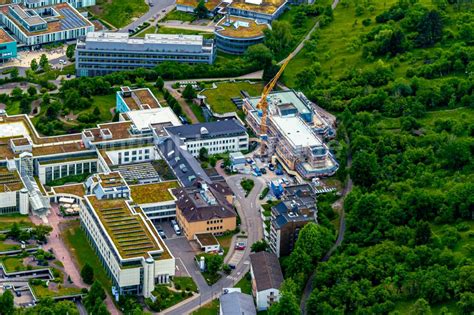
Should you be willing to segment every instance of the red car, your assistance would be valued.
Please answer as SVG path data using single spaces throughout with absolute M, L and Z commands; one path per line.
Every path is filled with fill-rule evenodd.
M 236 243 L 234 248 L 237 250 L 245 250 L 246 246 L 246 243 L 244 242 L 240 242 Z

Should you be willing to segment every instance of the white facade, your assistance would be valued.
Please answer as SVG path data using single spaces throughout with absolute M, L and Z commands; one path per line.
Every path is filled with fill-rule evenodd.
M 22 189 L 19 191 L 8 191 L 0 193 L 0 214 L 8 214 L 21 212 L 19 213 L 27 216 L 29 208 L 29 200 L 28 193 L 26 189 Z
M 154 146 L 150 146 L 136 147 L 110 151 L 106 151 L 105 153 L 112 163 L 114 165 L 120 165 L 141 162 L 147 162 L 156 160 L 161 158 L 160 157 Z
M 267 289 L 269 290 L 260 291 L 256 292 L 256 307 L 258 311 L 260 311 L 267 310 L 271 305 L 273 303 L 279 300 L 280 296 L 280 293 L 278 289 Z
M 108 234 L 104 226 L 96 216 L 92 206 L 86 198 L 82 204 L 82 209 L 80 212 L 80 217 L 82 225 L 85 229 L 89 239 L 112 280 L 115 289 L 121 294 L 126 294 L 128 293 L 142 295 L 147 298 L 150 297 L 156 283 L 169 283 L 169 276 L 174 276 L 175 272 L 175 258 L 171 256 L 169 259 L 157 259 L 140 257 L 124 259 L 120 256 L 119 252 L 112 239 Z
M 158 202 L 154 203 L 140 204 L 140 206 L 150 220 L 160 220 L 172 218 L 176 218 L 176 205 L 175 200 L 168 200 L 170 201 Z
M 239 151 L 248 150 L 249 138 L 247 134 L 245 136 L 231 137 L 227 137 L 208 139 L 185 140 L 186 150 L 194 156 L 198 158 L 200 149 L 203 147 L 207 148 L 209 154 L 216 154 L 228 152 L 235 152 Z

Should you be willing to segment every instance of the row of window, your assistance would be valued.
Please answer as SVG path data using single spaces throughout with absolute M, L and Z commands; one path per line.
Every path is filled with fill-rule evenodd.
M 219 219 L 215 220 L 211 220 L 207 221 L 208 226 L 210 224 L 212 224 L 223 223 L 223 219 Z
M 225 144 L 234 143 L 238 140 L 236 139 L 223 139 L 225 140 L 208 141 L 202 142 L 198 142 L 190 143 L 189 142 L 188 147 L 193 148 L 197 147 L 199 148 L 205 146 L 214 145 Z
M 223 226 L 215 226 L 213 227 L 207 227 L 206 229 L 207 231 L 222 230 L 223 228 Z
M 157 60 L 169 59 L 172 60 L 208 60 L 212 54 L 198 55 L 148 55 L 150 56 L 119 54 L 114 56 L 102 58 L 96 58 L 101 56 L 94 54 L 89 54 L 86 57 L 84 53 L 79 53 L 79 63 L 88 62 L 104 62 L 116 64 L 117 63 L 152 63 Z M 95 58 L 85 58 L 87 57 L 97 57 Z
M 93 173 L 97 172 L 97 162 L 87 162 L 83 163 L 80 163 L 50 167 L 46 167 L 45 172 L 45 182 L 49 182 L 53 180 L 68 176 L 77 175 L 87 173 Z

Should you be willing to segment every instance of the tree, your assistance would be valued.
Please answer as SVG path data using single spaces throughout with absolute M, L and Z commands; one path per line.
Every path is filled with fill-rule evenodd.
M 416 40 L 418 46 L 423 47 L 427 47 L 432 46 L 442 38 L 443 28 L 443 23 L 440 14 L 435 10 L 431 10 L 424 15 L 421 19 L 417 27 L 418 33 Z
M 69 45 L 66 50 L 66 57 L 71 60 L 72 59 L 74 58 L 76 45 Z
M 36 59 L 33 59 L 30 64 L 30 67 L 33 72 L 36 72 L 38 70 L 38 66 L 39 67 Z
M 202 147 L 199 151 L 199 159 L 202 161 L 208 161 L 209 156 L 208 151 L 206 147 Z
M 251 251 L 253 252 L 257 252 L 266 251 L 268 248 L 269 247 L 268 243 L 264 240 L 260 240 L 251 245 Z
M 256 62 L 258 64 L 263 66 L 263 68 L 267 67 L 267 66 L 271 65 L 273 58 L 273 54 L 271 50 L 266 46 L 263 44 L 258 44 L 248 47 L 245 53 L 245 58 L 250 61 L 252 62 Z
M 106 298 L 106 294 L 104 290 L 98 281 L 94 281 L 89 291 L 85 297 L 83 301 L 84 301 L 84 306 L 89 313 L 90 314 L 99 314 L 99 309 L 101 314 L 109 314 L 107 313 L 103 313 L 103 309 L 102 305 L 104 305 L 105 306 L 103 302 Z
M 217 255 L 212 255 L 207 257 L 206 257 L 205 261 L 207 270 L 210 274 L 215 274 L 219 271 L 221 270 L 223 263 L 223 256 Z
M 42 54 L 40 58 L 39 64 L 44 71 L 50 70 L 49 69 L 49 61 L 46 55 L 47 54 Z
M 155 83 L 155 87 L 156 87 L 161 91 L 162 91 L 164 87 L 164 83 L 165 83 L 162 77 L 160 76 L 159 76 L 156 81 Z
M 83 266 L 83 267 L 81 271 L 81 276 L 85 284 L 92 284 L 94 279 L 94 271 L 92 267 L 87 263 Z
M 305 253 L 309 255 L 314 263 L 320 260 L 329 249 L 332 245 L 334 240 L 334 235 L 330 230 L 323 226 L 313 223 L 308 223 L 301 230 L 298 236 L 295 247 L 302 249 Z
M 272 29 L 265 30 L 265 44 L 275 55 L 280 54 L 288 49 L 293 41 L 293 37 L 291 33 L 291 26 L 288 22 L 276 20 L 272 22 Z
M 18 68 L 14 67 L 16 68 L 12 68 L 10 72 L 10 77 L 11 79 L 15 79 L 18 78 L 19 74 L 19 72 Z
M 357 152 L 353 155 L 353 159 L 352 166 L 350 171 L 351 177 L 356 185 L 360 185 L 364 187 L 369 188 L 377 182 L 379 167 L 375 153 L 368 153 L 366 150 Z
M 101 119 L 100 118 L 101 113 L 98 107 L 96 106 L 93 111 L 92 113 L 95 119 L 97 120 Z
M 47 237 L 52 230 L 52 227 L 47 225 L 42 225 L 44 224 L 36 226 L 32 231 L 32 235 L 36 238 L 35 239 L 41 242 L 45 242 Z
M 42 97 L 42 104 L 44 105 L 48 105 L 50 104 L 50 100 L 51 98 L 49 93 L 44 93 Z
M 22 114 L 29 114 L 31 111 L 31 103 L 29 99 L 25 97 L 20 100 L 20 110 Z
M 0 314 L 5 315 L 9 315 L 14 313 L 14 297 L 10 290 L 6 290 L 0 297 Z
M 286 279 L 281 288 L 279 302 L 273 303 L 269 309 L 269 315 L 289 315 L 300 314 L 300 308 L 294 291 L 295 287 L 294 283 L 290 279 L 290 284 Z
M 208 17 L 209 13 L 209 11 L 205 5 L 205 1 L 204 0 L 200 0 L 197 6 L 194 10 L 194 12 L 198 18 L 203 19 Z
M 265 82 L 268 82 L 273 79 L 280 69 L 280 67 L 279 65 L 275 63 L 272 63 L 265 67 L 264 66 L 262 78 Z
M 415 302 L 410 311 L 410 314 L 417 315 L 430 315 L 432 314 L 431 309 L 429 304 L 425 299 L 421 298 Z
M 18 101 L 18 99 L 22 98 L 23 94 L 23 92 L 21 88 L 17 87 L 16 87 L 12 90 L 11 94 L 12 98 L 17 99 Z
M 27 90 L 28 94 L 32 97 L 36 95 L 37 94 L 37 90 L 34 86 L 30 86 Z
M 182 96 L 187 100 L 191 100 L 195 98 L 196 97 L 196 93 L 194 89 L 191 84 L 187 84 L 183 92 L 182 91 Z
M 429 223 L 424 221 L 420 221 L 417 225 L 415 232 L 415 244 L 417 245 L 421 245 L 429 243 L 431 240 L 431 236 L 432 234 L 431 229 Z
M 465 292 L 460 294 L 460 299 L 458 303 L 457 304 L 463 314 L 467 315 L 472 314 L 473 311 L 474 313 L 474 293 L 470 292 Z
M 11 227 L 8 233 L 7 232 L 7 236 L 13 239 L 18 239 L 19 236 L 21 232 L 21 230 L 18 223 L 16 222 L 14 222 Z

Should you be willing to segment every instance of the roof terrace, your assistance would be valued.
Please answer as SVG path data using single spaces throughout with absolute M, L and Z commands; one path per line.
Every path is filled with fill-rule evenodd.
M 286 0 L 262 0 L 261 4 L 251 2 L 247 0 L 233 0 L 229 7 L 237 9 L 256 12 L 266 14 L 271 14 L 275 13 L 278 9 L 286 3 Z
M 10 171 L 6 168 L 2 167 L 1 169 L 0 167 L 0 192 L 17 191 L 23 188 L 23 184 L 21 180 L 17 171 Z
M 149 184 L 137 185 L 130 185 L 132 199 L 138 204 L 142 204 L 155 203 L 173 200 L 173 197 L 168 189 L 178 188 L 180 184 L 176 181 L 168 181 L 162 182 Z
M 147 257 L 151 256 L 150 252 L 164 252 L 164 248 L 159 244 L 159 238 L 145 221 L 143 217 L 130 207 L 125 199 L 101 200 L 94 196 L 85 196 L 87 200 L 93 208 L 96 214 L 103 225 L 118 251 L 121 257 L 127 259 L 132 258 Z M 157 256 L 153 255 L 154 259 Z M 161 257 L 165 257 L 163 254 Z

